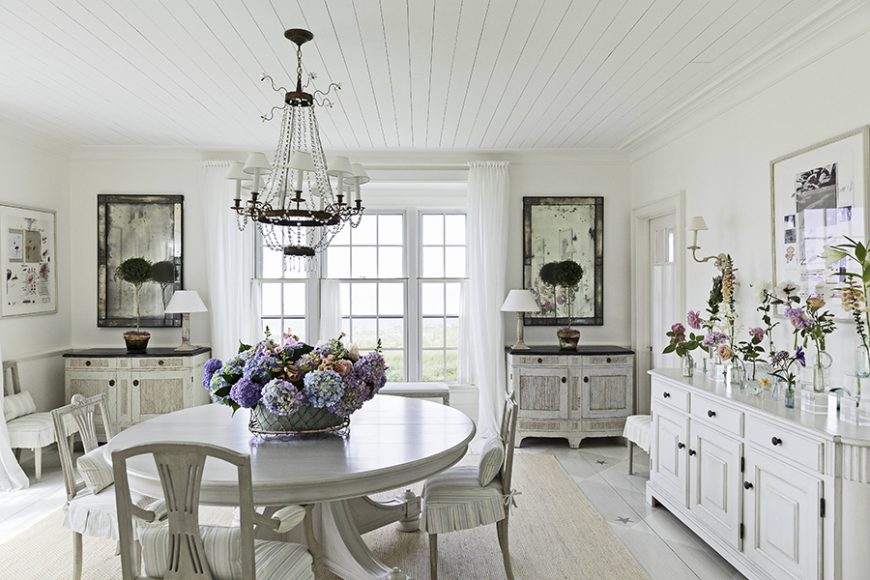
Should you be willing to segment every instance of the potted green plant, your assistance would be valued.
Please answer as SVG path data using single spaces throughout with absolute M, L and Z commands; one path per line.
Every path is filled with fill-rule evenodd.
M 565 296 L 565 302 L 568 308 L 568 325 L 557 330 L 557 336 L 560 346 L 564 350 L 571 350 L 576 349 L 580 338 L 580 331 L 572 328 L 573 316 L 573 303 L 579 283 L 583 276 L 583 268 L 572 259 L 559 262 L 553 262 L 543 265 L 539 273 L 542 282 L 553 287 L 553 307 L 554 317 L 558 318 L 557 314 L 558 308 L 558 296 L 557 287 L 563 287 Z
M 151 335 L 146 331 L 142 331 L 140 327 L 141 311 L 140 294 L 143 285 L 152 280 L 152 263 L 143 258 L 139 257 L 126 259 L 114 270 L 114 278 L 130 284 L 134 287 L 136 310 L 136 330 L 124 332 L 124 337 L 129 353 L 140 353 L 145 352 Z

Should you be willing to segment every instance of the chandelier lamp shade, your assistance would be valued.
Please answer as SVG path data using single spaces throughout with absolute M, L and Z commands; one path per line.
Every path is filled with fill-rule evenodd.
M 300 29 L 289 29 L 283 35 L 296 45 L 297 61 L 296 84 L 293 90 L 277 87 L 270 76 L 264 75 L 262 80 L 268 80 L 275 91 L 283 93 L 284 103 L 261 117 L 268 122 L 281 113 L 280 135 L 272 162 L 261 152 L 250 153 L 246 161 L 232 163 L 226 177 L 235 182 L 235 193 L 231 210 L 237 214 L 239 229 L 244 230 L 252 222 L 270 249 L 282 252 L 285 260 L 292 260 L 303 269 L 311 269 L 314 256 L 327 247 L 336 234 L 346 226 L 355 227 L 359 224 L 364 210 L 360 187 L 370 180 L 362 165 L 352 162 L 345 156 L 335 156 L 327 162 L 322 146 L 315 109 L 322 106 L 331 106 L 330 91 L 342 88 L 333 82 L 325 91 L 306 92 L 314 74 L 309 73 L 308 82 L 303 85 L 301 45 L 313 39 L 313 33 Z

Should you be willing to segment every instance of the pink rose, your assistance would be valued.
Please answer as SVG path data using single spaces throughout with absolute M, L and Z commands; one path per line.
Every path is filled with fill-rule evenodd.
M 687 322 L 689 326 L 693 329 L 697 330 L 701 328 L 702 320 L 700 313 L 696 311 L 690 310 L 687 314 Z
M 676 323 L 672 325 L 671 330 L 674 334 L 675 335 L 681 335 L 685 334 L 686 328 L 685 330 L 685 326 L 681 323 Z
M 749 334 L 753 339 L 757 339 L 759 341 L 763 340 L 765 332 L 762 328 L 758 327 L 754 327 L 749 330 Z

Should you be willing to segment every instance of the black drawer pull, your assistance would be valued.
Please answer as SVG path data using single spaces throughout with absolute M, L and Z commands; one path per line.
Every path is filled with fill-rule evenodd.
M 583 379 L 584 383 L 589 383 L 589 377 L 587 376 L 586 375 Z
M 537 361 L 539 364 L 543 362 L 543 359 L 542 358 L 538 358 Z
M 689 454 L 690 456 L 694 456 L 696 455 L 696 451 L 692 449 L 689 450 Z
M 775 436 L 774 435 L 771 439 L 771 442 L 773 446 L 778 446 L 782 444 L 782 440 L 779 438 Z
M 610 357 L 607 357 L 606 360 L 607 363 L 611 363 L 612 361 Z
M 716 412 L 712 410 L 708 410 L 707 412 L 707 416 L 711 418 L 716 416 Z
M 159 366 L 163 366 L 164 365 L 164 361 L 163 360 L 159 360 L 158 363 Z
M 678 448 L 681 449 L 685 448 L 685 444 L 681 442 L 678 442 Z
M 567 382 L 567 377 L 563 377 L 565 376 L 561 377 L 561 383 L 563 383 L 563 384 Z
M 85 362 L 86 367 L 87 366 L 91 366 L 92 362 L 88 360 L 88 361 Z
M 114 386 L 115 384 L 115 380 L 113 379 L 111 380 L 109 380 L 109 386 Z
M 139 380 L 133 380 L 133 386 L 139 386 Z
M 746 480 L 743 484 L 744 489 L 749 490 L 753 489 L 753 484 L 747 481 Z
M 666 391 L 664 392 L 663 393 L 663 398 L 670 398 L 671 396 L 672 395 L 668 392 Z

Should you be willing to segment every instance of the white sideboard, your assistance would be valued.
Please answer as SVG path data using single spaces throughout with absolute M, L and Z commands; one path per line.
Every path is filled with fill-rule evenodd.
M 783 403 L 703 378 L 682 378 L 678 370 L 651 370 L 652 437 L 647 498 L 652 505 L 662 504 L 749 578 L 852 579 L 867 579 L 870 568 L 870 429 L 839 422 L 833 407 L 827 415 L 802 415 L 799 409 L 785 409 Z
M 72 351 L 65 354 L 65 397 L 67 402 L 77 393 L 87 396 L 106 394 L 108 399 L 108 415 L 114 429 L 118 430 L 159 415 L 210 402 L 208 393 L 201 385 L 203 365 L 210 355 L 210 348 L 201 347 L 193 351 L 179 352 L 169 348 L 153 348 L 142 354 L 131 354 L 123 349 L 93 349 Z
M 632 414 L 634 395 L 634 352 L 619 346 L 582 346 L 576 351 L 563 351 L 555 347 L 533 347 L 528 350 L 507 350 L 507 376 L 511 390 L 516 393 L 519 406 L 516 446 L 520 446 L 525 437 L 553 437 L 566 438 L 571 448 L 577 448 L 584 437 L 622 436 L 626 416 Z

